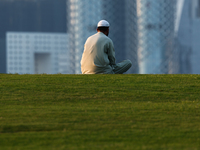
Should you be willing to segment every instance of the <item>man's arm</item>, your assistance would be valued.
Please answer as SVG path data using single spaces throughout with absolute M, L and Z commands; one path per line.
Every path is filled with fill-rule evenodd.
M 116 64 L 115 61 L 115 52 L 113 42 L 111 42 L 113 41 L 109 42 L 108 53 L 108 58 L 110 62 L 109 65 L 114 66 Z

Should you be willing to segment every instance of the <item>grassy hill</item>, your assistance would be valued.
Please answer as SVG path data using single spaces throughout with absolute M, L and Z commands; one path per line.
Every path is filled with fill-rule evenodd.
M 58 150 L 94 149 L 109 150 L 124 149 L 145 150 L 149 149 L 184 150 L 196 150 L 200 149 L 200 75 L 101 75 L 10 75 L 0 74 L 0 150 L 16 150 L 27 149 L 31 150 L 38 149 Z

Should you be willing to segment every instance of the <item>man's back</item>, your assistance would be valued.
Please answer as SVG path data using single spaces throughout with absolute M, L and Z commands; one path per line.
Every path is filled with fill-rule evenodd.
M 112 65 L 115 65 L 115 56 L 114 47 L 111 39 L 101 32 L 99 32 L 95 34 L 88 38 L 84 46 L 84 51 L 82 56 L 81 65 L 81 69 L 83 74 L 98 74 L 102 73 L 107 74 L 111 74 L 113 73 L 112 69 Z

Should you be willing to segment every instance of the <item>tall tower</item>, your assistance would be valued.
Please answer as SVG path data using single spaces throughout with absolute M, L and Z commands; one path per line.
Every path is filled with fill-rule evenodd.
M 116 56 L 116 62 L 119 62 L 125 59 L 130 59 L 133 63 L 133 65 L 129 71 L 129 73 L 137 73 L 137 34 L 136 29 L 137 25 L 136 20 L 137 22 L 136 9 L 136 0 L 94 0 L 68 0 L 67 6 L 68 14 L 68 29 L 67 29 L 69 36 L 69 44 L 71 52 L 71 73 L 80 73 L 80 62 L 82 54 L 84 48 L 84 44 L 87 38 L 88 37 L 96 32 L 96 26 L 98 22 L 103 19 L 107 20 L 110 24 L 110 32 L 109 36 L 112 40 L 114 44 Z
M 181 73 L 187 74 L 189 73 L 196 74 L 200 74 L 200 66 L 199 68 L 200 60 L 200 49 L 199 51 L 200 45 L 200 41 L 199 43 L 200 35 L 200 29 L 199 31 L 200 23 L 200 0 L 182 0 L 183 8 L 182 6 L 182 11 L 180 14 L 180 20 L 179 27 L 177 31 L 177 36 L 181 53 Z
M 176 0 L 137 0 L 137 4 L 138 26 L 138 57 L 139 69 L 139 73 L 144 74 L 157 74 L 176 73 L 177 69 L 176 69 L 174 64 L 176 63 L 174 57 L 174 28 L 175 14 Z
M 69 42 L 70 56 L 71 60 L 70 63 L 71 69 L 70 69 L 72 74 L 80 74 L 81 72 L 81 68 L 80 63 L 82 55 L 84 48 L 84 44 L 87 38 L 91 35 L 95 33 L 98 21 L 101 20 L 101 15 L 102 9 L 101 11 L 102 1 L 100 0 L 68 0 L 67 4 L 68 16 L 68 26 Z

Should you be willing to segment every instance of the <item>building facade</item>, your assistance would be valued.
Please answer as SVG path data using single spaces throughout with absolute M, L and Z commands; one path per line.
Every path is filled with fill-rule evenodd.
M 137 0 L 137 5 L 138 27 L 138 54 L 139 74 L 159 74 L 178 73 L 179 71 L 178 65 L 179 61 L 174 57 L 176 55 L 174 46 L 175 42 L 175 36 L 174 32 L 176 3 L 176 0 Z
M 101 11 L 102 13 L 102 1 L 100 0 L 96 1 L 86 0 L 68 0 L 67 5 L 68 15 L 67 19 L 68 21 L 67 27 L 69 28 L 67 29 L 69 36 L 69 46 L 71 58 L 70 64 L 71 68 L 71 73 L 74 74 L 80 74 L 81 72 L 81 68 L 80 63 L 82 55 L 84 48 L 84 44 L 87 38 L 91 35 L 95 33 L 96 33 L 97 22 L 102 18 Z
M 0 73 L 6 73 L 6 39 L 6 32 L 37 32 L 62 33 L 66 33 L 66 0 L 0 0 L 0 65 Z
M 177 38 L 179 43 L 179 47 L 181 54 L 181 73 L 188 74 L 200 74 L 200 66 L 199 68 L 200 60 L 200 41 L 199 43 L 200 35 L 200 29 L 199 31 L 200 25 L 200 0 L 184 0 L 183 3 L 183 8 L 180 19 L 180 22 L 177 34 Z
M 6 47 L 7 73 L 12 73 L 12 74 L 16 73 L 21 74 L 44 74 L 42 73 L 50 74 L 65 73 L 63 74 L 69 73 L 69 54 L 67 50 L 68 40 L 67 34 L 45 33 L 40 33 L 20 32 L 7 32 L 6 37 Z
M 71 59 L 71 67 L 72 73 L 81 73 L 81 69 L 80 62 L 84 47 L 84 44 L 87 38 L 96 32 L 97 25 L 98 21 L 103 19 L 107 20 L 110 24 L 110 32 L 109 36 L 113 41 L 115 47 L 116 57 L 116 62 L 119 62 L 125 59 L 129 59 L 133 62 L 133 66 L 130 71 L 132 73 L 137 73 L 137 41 L 136 34 L 137 36 L 136 27 L 136 0 L 114 0 L 116 1 L 110 0 L 100 0 L 96 1 L 90 0 L 69 0 L 67 4 L 68 16 L 68 28 L 67 30 L 69 34 L 70 48 L 72 58 Z

